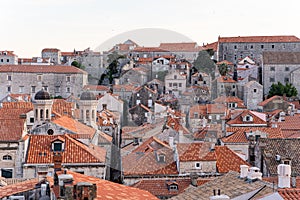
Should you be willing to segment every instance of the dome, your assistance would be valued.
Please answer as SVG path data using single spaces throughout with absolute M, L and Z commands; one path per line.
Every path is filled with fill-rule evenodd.
M 91 92 L 87 91 L 85 92 L 83 92 L 80 97 L 80 100 L 96 100 L 96 96 Z
M 50 100 L 50 96 L 48 92 L 43 89 L 41 90 L 40 91 L 36 93 L 35 98 L 35 100 Z

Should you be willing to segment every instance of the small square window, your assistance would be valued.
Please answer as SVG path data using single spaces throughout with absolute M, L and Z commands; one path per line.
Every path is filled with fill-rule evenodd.
M 7 59 L 7 63 L 9 63 L 9 59 Z
M 37 78 L 37 79 L 39 82 L 42 81 L 42 75 L 38 75 Z
M 11 86 L 7 86 L 7 92 L 11 92 Z
M 272 47 L 273 50 L 275 47 L 274 43 L 271 47 Z
M 270 76 L 270 80 L 269 78 L 270 82 L 275 82 L 275 78 L 271 77 Z
M 66 89 L 67 94 L 68 93 L 70 93 L 70 88 L 68 86 Z
M 60 143 L 54 143 L 53 146 L 53 151 L 62 151 L 62 143 L 58 142 Z
M 258 92 L 257 91 L 257 89 L 254 89 L 254 93 Z
M 30 123 L 34 123 L 34 118 L 32 116 L 30 119 Z
M 285 67 L 285 71 L 289 71 L 290 70 L 289 67 Z
M 70 76 L 67 76 L 66 79 L 67 82 L 70 82 L 71 79 Z
M 270 67 L 270 71 L 275 71 L 275 67 Z
M 253 49 L 253 45 L 251 45 L 250 48 Z
M 234 45 L 234 49 L 237 49 L 237 47 L 238 46 Z
M 284 78 L 285 82 L 289 82 L 289 78 L 285 78 L 285 80 Z
M 11 81 L 12 80 L 12 76 L 10 75 L 8 75 L 7 78 L 8 81 Z
M 19 93 L 23 93 L 24 91 L 24 86 L 19 86 Z
M 264 49 L 264 45 L 261 45 L 261 49 Z
M 169 87 L 172 87 L 172 83 L 169 83 Z
M 201 169 L 201 163 L 200 162 L 196 162 L 195 165 L 196 170 L 197 169 Z
M 35 93 L 36 90 L 36 86 L 31 86 L 31 92 L 34 93 Z

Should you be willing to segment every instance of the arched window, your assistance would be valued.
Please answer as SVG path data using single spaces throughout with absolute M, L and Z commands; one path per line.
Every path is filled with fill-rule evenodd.
M 3 160 L 12 160 L 12 156 L 8 155 L 4 155 L 3 158 Z
M 40 111 L 40 118 L 41 120 L 44 119 L 44 112 L 42 108 Z

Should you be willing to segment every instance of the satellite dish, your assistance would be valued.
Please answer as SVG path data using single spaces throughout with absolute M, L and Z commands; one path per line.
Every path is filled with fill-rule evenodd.
M 47 132 L 48 135 L 53 135 L 54 133 L 53 129 L 48 129 Z

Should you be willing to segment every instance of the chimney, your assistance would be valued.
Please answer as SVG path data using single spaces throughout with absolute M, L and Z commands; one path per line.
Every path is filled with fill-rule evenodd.
M 53 154 L 54 170 L 55 171 L 61 171 L 62 167 L 62 157 L 61 153 L 57 152 L 54 152 Z
M 278 171 L 277 169 L 278 175 L 278 187 L 281 188 L 290 188 L 291 169 L 291 166 L 286 164 L 279 164 L 278 167 Z
M 191 185 L 195 187 L 199 186 L 198 185 L 197 183 L 198 175 L 198 174 L 194 172 L 192 172 L 191 174 L 190 172 Z
M 259 168 L 257 167 L 250 167 L 247 177 L 247 178 L 251 180 L 260 179 L 261 181 L 262 177 L 262 173 L 261 173 Z
M 92 200 L 96 198 L 97 194 L 97 188 L 96 184 L 94 184 L 87 182 L 78 182 L 77 185 L 74 186 L 75 198 L 77 200 L 83 200 L 87 199 L 88 200 Z
M 213 196 L 212 196 L 208 199 L 213 200 L 230 200 L 230 197 L 226 195 L 223 194 L 222 196 L 221 193 L 220 189 L 218 189 L 218 193 L 216 196 L 216 191 L 214 188 L 213 192 Z
M 294 174 L 292 174 L 291 181 L 292 188 L 296 188 L 297 187 L 296 180 L 296 175 Z
M 240 165 L 240 178 L 246 178 L 248 174 L 248 172 L 249 166 L 245 165 Z

